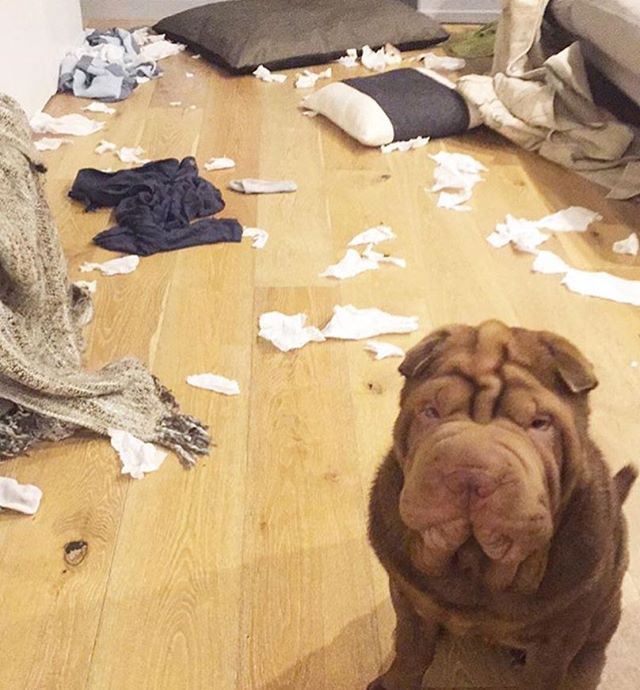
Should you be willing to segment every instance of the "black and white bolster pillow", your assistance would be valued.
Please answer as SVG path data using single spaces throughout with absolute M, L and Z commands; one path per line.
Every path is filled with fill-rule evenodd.
M 418 137 L 445 137 L 459 134 L 480 124 L 479 116 L 471 112 L 463 97 L 455 90 L 455 84 L 432 70 L 403 68 L 372 76 L 354 78 L 330 84 L 304 98 L 301 106 L 322 114 L 351 136 L 366 146 L 379 146 L 396 141 L 404 141 Z

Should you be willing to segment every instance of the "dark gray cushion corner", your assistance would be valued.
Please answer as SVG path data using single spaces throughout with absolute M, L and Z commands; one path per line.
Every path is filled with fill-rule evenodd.
M 412 50 L 431 46 L 448 39 L 448 34 L 438 23 L 399 0 L 227 0 L 190 9 L 160 20 L 153 28 L 157 32 L 182 43 L 211 61 L 237 74 L 248 74 L 261 64 L 275 70 L 321 64 L 337 59 L 349 48 L 360 48 L 366 44 L 375 49 L 390 42 L 401 50 Z

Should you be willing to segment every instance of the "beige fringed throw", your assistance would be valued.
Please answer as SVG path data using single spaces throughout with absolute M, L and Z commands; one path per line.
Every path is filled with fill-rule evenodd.
M 46 201 L 40 177 L 44 169 L 33 147 L 27 118 L 13 98 L 0 95 L 0 459 L 20 454 L 39 440 L 58 440 L 84 428 L 104 435 L 110 427 L 122 429 L 145 441 L 155 442 L 172 449 L 187 463 L 194 463 L 196 454 L 206 454 L 209 444 L 206 427 L 190 416 L 181 414 L 172 395 L 136 359 L 123 359 L 95 372 L 83 370 L 81 360 L 82 339 L 81 328 L 90 318 L 91 302 L 88 294 L 68 283 L 66 264 L 52 217 Z

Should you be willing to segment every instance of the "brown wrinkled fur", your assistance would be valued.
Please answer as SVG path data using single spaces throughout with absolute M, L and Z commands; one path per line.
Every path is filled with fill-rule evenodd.
M 529 690 L 559 690 L 568 677 L 580 690 L 596 690 L 604 663 L 606 647 L 618 625 L 621 611 L 621 585 L 628 561 L 626 527 L 621 507 L 638 473 L 629 465 L 612 478 L 601 454 L 588 435 L 588 391 L 598 385 L 590 364 L 569 342 L 550 333 L 511 329 L 494 320 L 476 327 L 452 326 L 431 334 L 409 352 L 399 371 L 407 378 L 401 397 L 401 409 L 394 430 L 394 445 L 380 467 L 371 491 L 369 534 L 373 548 L 389 575 L 391 596 L 396 613 L 395 658 L 389 670 L 371 683 L 368 690 L 420 690 L 423 675 L 433 658 L 438 635 L 443 628 L 457 635 L 476 635 L 488 641 L 527 653 L 520 686 Z M 514 371 L 530 377 L 531 386 L 551 395 L 560 410 L 566 411 L 558 460 L 559 494 L 553 508 L 553 532 L 545 554 L 522 563 L 513 582 L 504 588 L 491 587 L 484 576 L 492 564 L 473 537 L 464 543 L 441 575 L 428 574 L 413 550 L 418 536 L 402 522 L 398 504 L 405 480 L 406 455 L 415 412 L 406 410 L 417 389 L 446 371 L 459 375 L 476 386 L 469 414 L 471 424 L 489 425 L 500 412 L 500 396 L 495 394 L 490 405 L 482 400 L 492 386 L 501 386 Z

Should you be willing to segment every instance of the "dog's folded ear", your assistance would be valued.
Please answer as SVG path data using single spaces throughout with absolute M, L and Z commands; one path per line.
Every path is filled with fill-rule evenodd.
M 405 358 L 399 367 L 399 372 L 407 378 L 413 378 L 426 373 L 439 354 L 445 341 L 450 337 L 451 331 L 447 327 L 433 332 L 420 341 L 420 342 L 408 351 Z
M 593 365 L 588 361 L 576 347 L 563 337 L 547 332 L 541 332 L 542 340 L 554 358 L 558 374 L 572 393 L 582 393 L 594 389 L 598 384 Z

